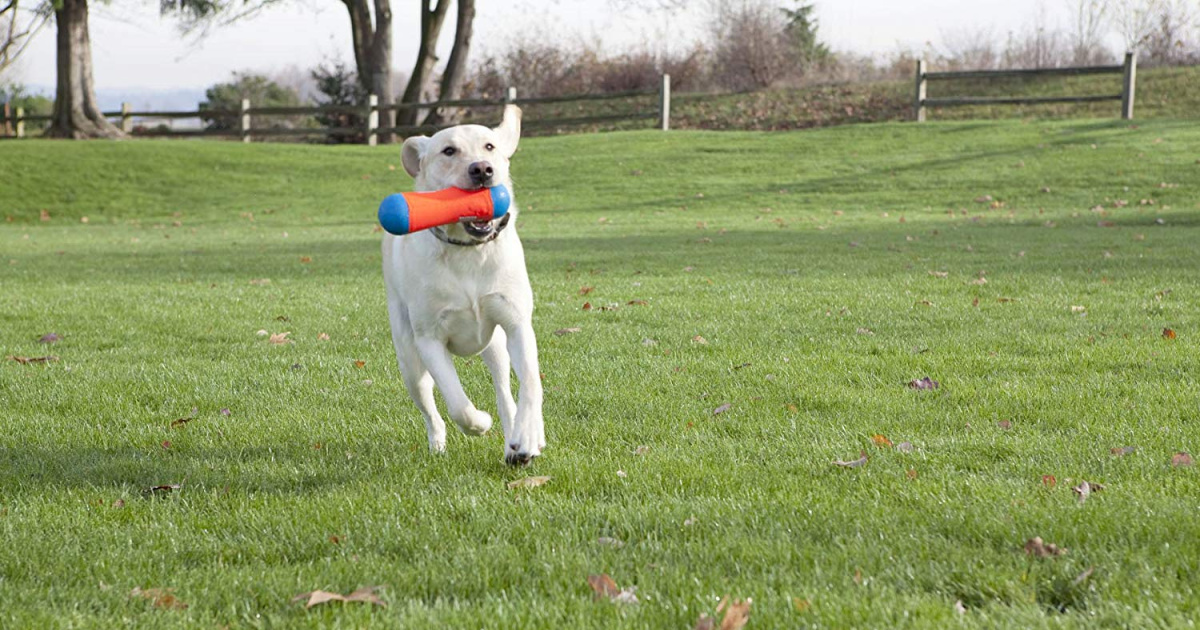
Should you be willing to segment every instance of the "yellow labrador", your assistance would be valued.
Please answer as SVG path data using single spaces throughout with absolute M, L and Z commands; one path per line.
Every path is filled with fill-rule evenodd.
M 514 223 L 518 211 L 515 202 L 502 219 L 438 227 L 403 236 L 385 234 L 382 245 L 384 275 L 392 335 L 404 384 L 424 418 L 431 451 L 444 452 L 447 428 L 434 403 L 433 385 L 441 391 L 451 418 L 465 434 L 481 435 L 491 427 L 492 418 L 467 399 L 450 355 L 480 355 L 491 373 L 505 442 L 504 459 L 510 464 L 525 464 L 540 454 L 546 443 L 542 413 L 543 391 L 540 379 L 536 341 L 532 325 L 533 299 L 522 247 Z M 508 161 L 519 146 L 521 109 L 509 104 L 498 128 L 462 124 L 432 135 L 408 138 L 402 147 L 404 169 L 415 179 L 415 191 L 432 191 L 452 187 L 475 189 L 502 184 L 512 189 Z M 509 364 L 519 379 L 519 402 L 512 399 Z

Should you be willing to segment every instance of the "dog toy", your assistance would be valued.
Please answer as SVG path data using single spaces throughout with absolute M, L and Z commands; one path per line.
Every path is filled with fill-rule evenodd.
M 449 188 L 432 192 L 413 192 L 393 194 L 385 198 L 380 205 L 378 213 L 379 222 L 385 230 L 396 235 L 404 235 L 433 227 L 468 221 L 488 221 L 502 217 L 507 213 L 511 204 L 510 192 L 503 185 L 475 190 L 465 190 L 457 188 Z

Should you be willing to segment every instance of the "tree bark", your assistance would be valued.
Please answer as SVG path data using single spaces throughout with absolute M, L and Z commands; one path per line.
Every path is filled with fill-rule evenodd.
M 348 11 L 351 20 L 352 38 L 358 82 L 368 94 L 376 94 L 379 106 L 388 106 L 394 103 L 391 62 L 392 52 L 391 38 L 392 26 L 392 14 L 389 0 L 374 0 L 374 14 L 367 0 L 342 0 Z M 393 127 L 394 112 L 385 110 L 380 112 L 379 123 L 380 127 Z M 382 143 L 392 142 L 392 133 L 380 133 L 377 140 Z
M 469 56 L 473 32 L 473 20 L 475 16 L 475 0 L 458 0 L 458 7 L 455 36 L 451 53 L 442 77 L 438 100 L 451 100 L 460 98 L 465 75 L 466 62 Z M 430 125 L 441 125 L 455 123 L 461 119 L 463 108 L 438 108 L 431 111 L 423 124 Z
M 56 94 L 52 120 L 45 134 L 51 137 L 79 139 L 103 137 L 113 138 L 123 136 L 122 132 L 103 117 L 97 105 L 93 79 L 91 50 L 88 26 L 88 0 L 62 0 L 55 10 L 57 33 L 57 79 Z
M 419 103 L 438 59 L 436 55 L 436 44 L 450 4 L 450 0 L 436 0 L 436 4 L 431 8 L 428 0 L 421 0 L 421 38 L 416 61 L 401 103 Z M 401 124 L 411 125 L 417 122 L 420 112 L 415 108 L 409 108 L 401 111 L 398 118 Z

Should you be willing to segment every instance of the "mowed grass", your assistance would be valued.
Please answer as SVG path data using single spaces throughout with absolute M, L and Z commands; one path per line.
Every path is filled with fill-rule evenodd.
M 1178 451 L 1200 455 L 1200 212 L 1200 127 L 1183 121 L 870 124 L 792 133 L 638 132 L 525 140 L 513 164 L 522 233 L 535 294 L 550 447 L 526 470 L 502 465 L 500 435 L 469 438 L 452 431 L 445 456 L 427 454 L 423 425 L 399 380 L 387 326 L 374 213 L 379 198 L 408 186 L 396 146 L 372 148 L 143 141 L 74 143 L 34 141 L 0 144 L 0 355 L 60 357 L 48 364 L 0 363 L 0 627 L 251 627 L 690 628 L 724 596 L 752 599 L 750 627 L 1184 627 L 1200 616 L 1200 468 L 1171 465 Z M 335 603 L 306 610 L 291 597 L 315 589 L 345 592 L 375 585 L 387 608 Z M 603 573 L 636 590 L 637 606 L 594 600 L 586 577 Z M 460 375 L 478 407 L 495 410 L 486 371 L 478 359 L 460 361 Z M 1069 550 L 1058 558 L 1030 558 L 1020 548 L 1035 535 Z M 131 590 L 168 587 L 187 609 L 160 608 Z M 512 490 L 505 484 L 531 474 L 552 477 L 541 487 Z M 941 384 L 935 391 L 913 391 L 905 383 L 927 375 Z M 873 435 L 912 444 L 912 453 L 875 445 Z M 258 330 L 291 333 L 292 344 L 272 345 Z M 1103 484 L 1081 505 L 1071 486 Z M 870 459 L 858 469 L 835 466 L 862 452 Z M 183 484 L 175 493 L 146 493 L 160 484 Z

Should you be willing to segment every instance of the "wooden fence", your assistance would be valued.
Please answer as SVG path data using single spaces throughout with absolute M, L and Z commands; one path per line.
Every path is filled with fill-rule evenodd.
M 408 110 L 430 110 L 439 108 L 500 107 L 508 104 L 527 105 L 610 100 L 657 96 L 657 110 L 628 113 L 542 119 L 526 117 L 522 126 L 535 128 L 575 126 L 655 119 L 657 129 L 669 130 L 671 93 L 670 76 L 663 74 L 659 89 L 600 94 L 586 94 L 546 97 L 518 98 L 516 88 L 510 86 L 502 99 L 462 99 L 420 103 L 399 103 L 380 106 L 377 95 L 370 95 L 365 105 L 355 106 L 255 107 L 249 100 L 243 99 L 238 110 L 198 109 L 194 111 L 134 111 L 127 102 L 117 111 L 103 112 L 104 116 L 113 119 L 126 134 L 141 136 L 192 137 L 235 137 L 247 143 L 255 139 L 283 136 L 356 136 L 361 134 L 366 144 L 375 146 L 381 133 L 404 136 L 434 132 L 443 127 L 428 125 L 379 126 L 380 113 Z M 358 126 L 324 127 L 254 127 L 254 122 L 275 116 L 314 116 L 332 114 L 358 115 L 364 122 Z M 153 129 L 134 129 L 134 119 L 224 119 L 237 121 L 235 128 Z M 6 137 L 27 138 L 25 126 L 29 122 L 50 122 L 52 115 L 28 115 L 20 107 L 12 108 L 6 102 L 0 110 L 0 129 Z
M 926 108 L 976 105 L 1019 105 L 1061 103 L 1081 103 L 1101 101 L 1121 101 L 1121 117 L 1127 121 L 1133 118 L 1134 97 L 1136 78 L 1136 53 L 1128 52 L 1122 65 L 1033 69 L 940 72 L 927 72 L 925 60 L 918 60 L 916 70 L 916 86 L 914 102 L 914 117 L 917 122 L 926 121 Z M 1120 94 L 1076 96 L 1030 97 L 973 97 L 927 98 L 927 82 L 932 81 L 943 81 L 967 79 L 980 79 L 989 80 L 995 78 L 1093 75 L 1094 74 L 1123 74 L 1123 88 Z

